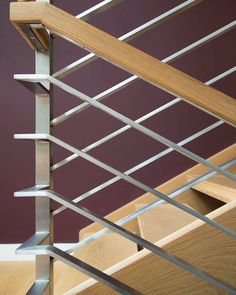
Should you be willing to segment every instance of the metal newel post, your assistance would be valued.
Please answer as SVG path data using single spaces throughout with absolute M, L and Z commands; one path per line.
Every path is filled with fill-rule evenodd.
M 36 141 L 36 168 L 35 179 L 36 185 L 49 185 L 52 189 L 52 177 L 50 168 L 52 163 L 51 149 L 51 145 L 49 141 Z M 36 114 L 35 119 L 35 133 L 44 133 L 51 134 L 51 129 L 50 122 L 52 118 L 52 106 L 53 98 L 52 87 L 47 81 L 46 85 L 50 90 L 49 94 L 37 94 L 35 97 Z M 51 211 L 51 202 L 49 198 L 35 197 L 35 220 L 36 232 L 48 232 L 48 237 L 41 244 L 49 245 L 53 243 L 53 225 Z M 36 281 L 48 281 L 47 287 L 42 294 L 46 295 L 53 295 L 53 262 L 50 256 L 44 255 L 36 255 Z M 52 74 L 52 39 L 50 36 L 48 52 L 42 52 L 36 51 L 35 56 L 35 70 L 36 74 Z M 53 1 L 47 0 L 35 0 L 38 2 L 45 2 L 50 3 Z

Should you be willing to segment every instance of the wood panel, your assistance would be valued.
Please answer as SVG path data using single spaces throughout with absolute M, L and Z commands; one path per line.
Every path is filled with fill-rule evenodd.
M 213 197 L 226 203 L 236 200 L 236 182 L 233 181 L 221 175 L 217 175 L 215 176 L 210 178 L 194 186 L 193 189 L 194 189 L 208 195 Z
M 164 204 L 152 209 L 138 217 L 138 221 L 140 229 L 141 237 L 153 243 L 171 234 L 187 225 L 196 220 L 196 218 L 190 215 L 170 204 Z M 137 205 L 137 209 L 141 208 L 145 205 Z M 186 203 L 185 206 L 189 207 Z
M 156 245 L 198 267 L 235 288 L 236 288 L 236 243 L 234 239 L 197 220 L 184 228 L 165 238 L 157 242 Z M 190 295 L 214 294 L 222 295 L 227 293 L 208 284 L 208 283 L 155 255 L 146 250 L 143 250 L 121 263 L 107 270 L 107 273 L 111 274 L 116 278 L 126 283 L 147 295 L 159 294 L 166 295 Z M 236 202 L 234 201 L 223 206 L 208 215 L 208 217 L 213 219 L 231 229 L 236 231 Z M 64 295 L 80 294 L 81 295 L 111 295 L 117 293 L 91 279 Z
M 1 261 L 0 264 L 0 294 L 3 295 L 25 295 L 34 282 L 35 277 L 34 270 L 34 262 L 24 261 L 9 262 L 5 261 Z
M 182 193 L 174 199 L 187 204 L 191 207 L 203 214 L 206 214 L 220 206 L 220 202 L 216 202 L 210 197 L 205 196 L 204 194 L 198 193 L 192 190 L 188 192 Z M 198 164 L 166 182 L 155 188 L 159 191 L 165 194 L 169 193 L 184 185 L 188 180 L 189 175 L 201 175 L 209 171 L 209 169 L 201 164 Z M 106 218 L 114 222 L 118 220 L 135 211 L 136 205 L 141 204 L 148 204 L 157 200 L 158 198 L 149 193 L 145 193 L 145 194 L 136 199 L 106 216 Z M 236 156 L 236 144 L 234 144 L 213 156 L 208 159 L 212 164 L 219 165 L 228 161 Z M 84 234 L 89 233 L 96 232 L 102 228 L 102 226 L 96 223 L 91 224 L 80 231 L 80 239 L 82 239 Z M 126 224 L 126 228 L 130 230 L 139 234 L 139 227 L 136 219 L 130 223 Z M 226 170 L 230 171 L 236 174 L 236 165 L 235 165 Z
M 138 249 L 136 244 L 128 240 L 117 234 L 112 232 L 107 234 L 92 242 L 86 246 L 76 251 L 72 254 L 79 259 L 101 270 L 104 270 L 132 255 L 138 252 Z M 55 285 L 54 294 L 59 295 L 64 294 L 64 292 L 76 286 L 80 283 L 86 281 L 89 277 L 72 268 L 61 262 L 57 261 L 55 264 L 55 278 L 54 276 Z
M 96 28 L 52 5 L 43 3 L 11 3 L 10 16 L 11 21 L 16 25 L 19 23 L 41 23 L 54 32 L 66 37 L 80 46 L 87 49 L 100 57 L 154 85 L 166 90 L 168 92 L 178 96 L 197 107 L 213 114 L 217 117 L 221 118 L 230 124 L 236 126 L 236 103 L 234 99 L 213 88 L 208 86 L 188 75 L 158 60 L 128 44 L 119 40 Z

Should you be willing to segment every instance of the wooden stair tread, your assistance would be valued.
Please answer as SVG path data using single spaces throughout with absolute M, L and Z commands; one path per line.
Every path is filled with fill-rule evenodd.
M 156 86 L 166 90 L 168 92 L 178 96 L 190 103 L 205 111 L 209 112 L 215 116 L 220 118 L 233 125 L 236 125 L 236 103 L 233 98 L 217 90 L 210 87 L 188 75 L 170 66 L 126 43 L 104 32 L 50 4 L 33 2 L 19 2 L 17 3 L 11 3 L 10 10 L 10 19 L 17 28 L 24 36 L 27 40 L 26 36 L 22 31 L 19 24 L 26 23 L 41 23 L 47 28 L 71 40 L 80 46 L 89 50 L 98 56 L 123 69 Z M 28 42 L 32 43 L 28 37 Z
M 141 236 L 149 241 L 154 243 L 182 228 L 192 222 L 197 219 L 189 214 L 188 214 L 176 207 L 167 203 L 160 205 L 141 215 L 137 218 L 139 223 Z M 141 204 L 136 206 L 137 210 L 145 206 Z
M 201 192 L 205 194 L 213 197 L 217 199 L 226 203 L 236 200 L 236 182 L 233 181 L 227 178 L 222 175 L 216 175 L 212 177 L 199 183 L 194 186 L 193 185 L 193 189 Z M 193 177 L 196 178 L 197 176 Z
M 205 215 L 214 210 L 221 205 L 219 201 L 211 197 L 207 197 L 195 190 L 189 190 L 188 192 L 182 193 L 175 198 L 176 200 L 181 202 L 187 204 L 194 209 Z M 209 170 L 207 167 L 201 164 L 198 164 L 164 183 L 156 187 L 155 189 L 165 194 L 168 194 L 180 187 L 184 185 L 188 180 L 188 175 L 202 175 L 208 172 Z M 148 204 L 153 202 L 158 199 L 150 193 L 146 193 L 141 196 L 109 214 L 105 218 L 114 222 L 134 212 L 137 204 Z M 236 157 L 236 144 L 234 144 L 222 151 L 207 159 L 216 165 L 220 165 Z M 86 235 L 86 233 L 92 233 L 99 231 L 104 227 L 95 222 L 80 230 L 79 236 L 81 241 Z M 127 230 L 129 230 L 139 235 L 139 226 L 136 218 L 124 226 Z M 236 174 L 236 165 L 230 167 L 230 168 L 226 170 Z
M 198 220 L 158 242 L 155 244 L 166 251 L 181 258 L 185 261 L 196 266 L 236 289 L 236 255 L 235 257 L 236 245 L 235 240 L 207 225 Z M 146 250 L 143 250 L 121 263 L 116 265 L 108 270 L 109 274 L 126 283 L 146 295 L 160 294 L 167 295 L 186 295 L 193 294 L 197 295 L 208 294 L 226 294 L 225 292 L 207 283 L 203 280 L 168 262 L 162 258 Z M 235 231 L 236 229 L 236 201 L 227 204 L 221 207 L 206 216 Z M 112 295 L 118 294 L 106 286 L 91 279 L 63 295 L 73 295 L 77 294 L 84 295 Z
M 101 270 L 104 270 L 134 254 L 138 252 L 138 249 L 136 244 L 121 236 L 115 233 L 111 232 L 90 243 L 84 247 L 75 251 L 72 255 L 79 259 Z M 55 264 L 55 272 L 54 276 L 55 286 L 55 295 L 60 295 L 79 284 L 89 279 L 89 277 L 65 264 L 61 262 L 57 261 Z

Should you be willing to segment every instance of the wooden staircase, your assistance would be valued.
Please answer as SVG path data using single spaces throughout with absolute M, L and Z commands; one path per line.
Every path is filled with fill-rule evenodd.
M 191 216 L 169 204 L 164 203 L 145 213 L 125 226 L 129 230 L 158 245 L 187 261 L 198 266 L 236 288 L 236 258 L 235 254 L 236 246 L 234 239 L 230 238 Z M 146 294 L 226 294 L 215 288 L 186 272 L 145 250 L 138 249 L 137 245 L 113 233 L 108 233 L 81 249 L 75 251 L 74 255 L 110 274 Z M 199 183 L 199 189 L 194 188 L 177 196 L 177 200 L 236 231 L 236 194 L 232 192 L 232 183 L 225 182 L 217 175 Z M 62 281 L 56 279 L 55 290 L 56 294 L 92 294 L 99 295 L 116 293 L 105 286 L 76 272 L 67 267 L 58 265 L 55 271 L 60 273 Z M 146 194 L 107 216 L 109 220 L 115 221 L 137 209 L 151 203 L 155 199 L 152 195 Z M 207 169 L 201 165 L 197 165 L 157 188 L 166 193 L 171 191 L 193 175 L 202 175 Z M 208 159 L 218 164 L 218 165 L 230 159 L 236 155 L 236 144 Z M 81 240 L 95 233 L 101 229 L 100 225 L 94 223 L 80 231 Z M 236 174 L 236 164 L 227 169 Z M 212 184 L 213 180 L 217 183 L 215 189 Z M 211 190 L 218 192 L 217 197 Z M 202 186 L 208 190 L 203 192 Z M 207 182 L 211 184 L 208 189 Z
M 49 184 L 48 187 L 28 189 L 16 193 L 16 196 L 34 196 L 48 198 L 47 210 L 50 211 L 50 200 L 56 200 L 63 206 L 67 207 L 89 218 L 101 222 L 92 224 L 80 231 L 79 236 L 81 242 L 90 237 L 93 241 L 73 252 L 74 262 L 60 254 L 59 258 L 71 265 L 87 271 L 86 267 L 81 267 L 81 261 L 105 272 L 126 285 L 144 294 L 200 294 L 226 294 L 216 286 L 215 278 L 231 289 L 231 294 L 236 294 L 236 245 L 232 232 L 236 230 L 236 186 L 234 181 L 215 172 L 219 172 L 234 180 L 236 172 L 236 164 L 232 165 L 224 171 L 220 166 L 236 157 L 236 145 L 231 146 L 212 157 L 207 161 L 188 150 L 104 105 L 55 78 L 47 68 L 46 72 L 16 78 L 32 89 L 27 83 L 36 83 L 50 101 L 50 94 L 45 85 L 54 85 L 83 100 L 86 107 L 91 105 L 156 140 L 200 163 L 192 168 L 161 185 L 154 190 L 110 166 L 90 156 L 85 149 L 81 151 L 51 135 L 50 128 L 56 122 L 47 116 L 48 122 L 36 134 L 20 135 L 16 138 L 37 140 L 37 145 L 40 141 L 47 142 L 47 153 L 50 149 L 50 143 L 54 143 L 106 170 L 148 192 L 140 197 L 108 215 L 106 219 L 114 223 L 137 210 L 141 210 L 153 203 L 160 197 L 161 203 L 124 225 L 128 233 L 110 223 L 108 227 L 120 234 L 111 231 L 97 238 L 92 238 L 107 224 L 105 219 L 91 213 L 88 209 L 74 203 L 53 191 Z M 174 68 L 78 19 L 56 7 L 47 3 L 24 1 L 21 3 L 11 3 L 10 15 L 11 21 L 33 49 L 45 52 L 50 46 L 48 30 L 92 52 L 102 58 L 134 75 L 132 79 L 140 78 L 164 90 L 209 113 L 232 126 L 236 126 L 236 104 L 234 99 Z M 89 294 L 102 295 L 118 293 L 107 286 L 112 284 L 109 277 L 103 280 L 101 272 L 89 272 L 108 285 L 101 284 L 58 260 L 57 260 L 54 264 L 54 278 L 53 285 L 55 295 Z M 47 255 L 47 273 L 52 266 L 49 256 L 56 257 L 46 248 L 53 246 L 45 238 L 40 240 L 34 236 L 34 244 L 27 243 L 22 246 L 21 251 L 44 251 L 37 255 Z M 196 269 L 190 268 L 186 271 L 186 265 L 181 268 L 175 265 L 173 259 L 179 263 L 184 261 L 212 276 L 214 284 L 212 285 L 201 279 L 199 273 L 196 277 Z M 197 177 L 203 177 L 202 181 L 168 199 L 168 195 L 190 182 Z M 164 256 L 159 256 L 149 251 L 147 245 L 171 255 L 172 263 Z M 228 235 L 216 225 L 211 226 L 203 221 L 209 222 L 205 216 L 211 221 L 215 221 L 228 229 Z M 51 278 L 46 283 L 47 294 L 50 294 Z M 49 171 L 45 182 L 49 183 L 51 166 L 47 163 Z M 204 177 L 211 169 L 215 170 L 212 177 Z M 181 210 L 174 204 L 169 200 L 179 201 Z M 132 241 L 135 240 L 148 249 L 143 249 Z M 44 231 L 50 237 L 50 225 Z M 132 233 L 146 240 L 143 244 L 140 238 L 136 239 Z M 41 95 L 35 90 L 36 98 Z M 51 108 L 48 103 L 47 115 Z M 45 294 L 42 288 L 39 294 Z M 40 262 L 36 267 L 40 268 Z
M 174 207 L 166 203 L 158 206 L 147 212 L 125 225 L 126 228 L 187 261 L 201 268 L 232 286 L 236 289 L 236 245 L 233 239 Z M 200 294 L 227 294 L 212 286 L 195 276 L 183 270 L 148 251 L 140 248 L 134 243 L 113 232 L 109 232 L 80 249 L 76 250 L 72 255 L 110 274 L 146 294 Z M 232 230 L 236 230 L 236 204 L 235 183 L 227 182 L 217 175 L 199 183 L 191 189 L 175 197 L 179 201 L 217 221 Z M 117 294 L 116 292 L 57 260 L 54 266 L 54 295 L 86 294 L 103 295 Z M 1 274 L 1 283 L 0 292 L 4 295 L 24 295 L 34 280 L 33 267 L 33 262 L 5 262 L 0 264 Z M 116 221 L 137 209 L 153 202 L 155 198 L 150 194 L 145 194 L 117 210 L 107 216 L 108 220 Z M 163 192 L 167 193 L 172 191 L 194 175 L 203 175 L 208 170 L 202 165 L 197 165 L 158 187 Z M 208 159 L 219 165 L 236 157 L 236 144 Z M 82 240 L 102 229 L 99 224 L 93 223 L 80 231 L 79 238 Z M 236 174 L 236 163 L 227 170 Z

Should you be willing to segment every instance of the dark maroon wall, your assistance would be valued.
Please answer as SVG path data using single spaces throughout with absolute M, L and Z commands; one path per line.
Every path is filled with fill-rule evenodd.
M 1 22 L 0 31 L 0 81 L 1 85 L 0 100 L 0 168 L 0 203 L 0 243 L 23 242 L 34 230 L 34 199 L 13 199 L 13 192 L 34 185 L 34 143 L 27 141 L 13 141 L 13 133 L 34 132 L 34 96 L 12 79 L 14 73 L 34 73 L 34 54 L 7 19 L 9 0 L 1 0 L 0 5 Z M 235 19 L 236 13 L 236 0 L 206 0 L 195 7 L 130 42 L 131 44 L 160 59 L 165 57 Z M 236 34 L 234 30 L 172 63 L 172 65 L 202 81 L 206 81 L 235 65 L 235 40 Z M 170 0 L 131 0 L 126 1 L 91 19 L 90 23 L 116 36 L 123 34 L 184 1 Z M 164 146 L 131 129 L 117 138 L 92 151 L 92 155 L 123 171 L 163 150 Z M 182 102 L 146 121 L 144 125 L 176 142 L 216 121 L 216 119 Z M 90 108 L 55 128 L 55 135 L 78 148 L 82 148 L 122 126 L 118 121 L 100 112 Z M 171 96 L 144 82 L 139 81 L 104 100 L 105 104 L 134 119 L 139 117 L 170 100 Z M 88 190 L 110 178 L 110 174 L 81 159 L 77 159 L 54 173 L 55 190 L 71 198 Z M 127 73 L 101 60 L 97 60 L 79 71 L 66 78 L 65 81 L 89 95 L 93 96 L 129 76 Z M 115 185 L 100 192 L 82 203 L 102 216 L 142 194 L 142 192 L 129 184 L 119 180 Z M 133 174 L 137 179 L 154 187 L 195 164 L 183 156 L 173 153 Z M 208 157 L 235 142 L 235 133 L 232 127 L 224 125 L 186 146 L 203 157 Z M 67 210 L 55 218 L 55 235 L 57 241 L 76 241 L 79 229 L 89 223 L 89 221 Z M 55 39 L 55 71 L 86 54 L 83 50 L 60 39 Z M 55 4 L 75 15 L 101 1 L 84 0 L 76 1 L 70 0 L 64 1 L 54 0 Z M 54 115 L 58 115 L 79 103 L 78 99 L 56 90 Z M 236 96 L 235 81 L 236 73 L 213 85 L 214 87 L 234 97 Z M 55 147 L 55 162 L 61 159 L 69 153 Z

